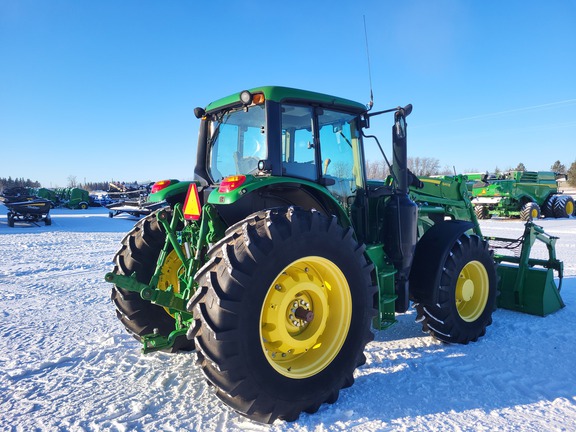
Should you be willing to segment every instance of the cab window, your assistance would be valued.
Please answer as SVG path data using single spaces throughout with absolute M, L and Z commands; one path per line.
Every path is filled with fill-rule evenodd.
M 282 106 L 282 159 L 283 175 L 297 177 L 306 179 L 316 181 L 318 176 L 317 171 L 313 126 L 313 109 L 309 107 L 286 104 Z

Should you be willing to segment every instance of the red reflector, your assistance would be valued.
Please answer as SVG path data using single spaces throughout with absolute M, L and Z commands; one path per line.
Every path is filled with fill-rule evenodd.
M 219 187 L 218 192 L 221 193 L 227 193 L 236 189 L 242 185 L 246 181 L 246 176 L 242 175 L 238 175 L 234 176 L 230 176 L 223 179 Z
M 187 195 L 185 200 L 183 212 L 184 212 L 184 218 L 187 220 L 196 220 L 200 219 L 201 211 L 199 197 L 196 183 L 191 183 L 189 187 Z
M 155 182 L 153 186 L 152 185 L 151 193 L 155 193 L 167 187 L 171 184 L 171 180 L 160 180 L 162 181 Z

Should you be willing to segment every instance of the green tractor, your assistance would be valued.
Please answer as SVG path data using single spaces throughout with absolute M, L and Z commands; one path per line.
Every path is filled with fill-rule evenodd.
M 473 185 L 472 192 L 476 216 L 480 219 L 485 219 L 494 215 L 504 217 L 519 217 L 525 221 L 531 221 L 542 216 L 549 218 L 566 218 L 576 213 L 573 197 L 566 195 L 562 195 L 558 188 L 557 180 L 562 175 L 552 172 L 512 171 L 506 173 L 495 179 L 489 179 L 487 175 Z
M 149 200 L 166 203 L 165 207 L 139 221 L 123 240 L 115 259 L 115 270 L 106 275 L 120 322 L 143 346 L 143 352 L 196 350 L 199 366 L 218 397 L 237 412 L 255 421 L 271 423 L 277 419 L 293 421 L 303 412 L 314 413 L 324 403 L 335 403 L 341 390 L 353 384 L 355 369 L 365 363 L 364 348 L 374 338 L 371 328 L 382 329 L 396 323 L 396 314 L 407 311 L 411 301 L 417 311 L 417 321 L 434 337 L 445 342 L 466 344 L 484 336 L 497 302 L 500 263 L 481 234 L 466 188 L 466 176 L 418 179 L 407 168 L 406 120 L 412 105 L 371 113 L 365 105 L 338 97 L 283 87 L 262 87 L 235 94 L 194 110 L 200 122 L 195 181 L 166 180 L 155 183 Z M 382 150 L 378 139 L 365 133 L 374 117 L 393 112 L 391 176 L 381 181 L 366 180 L 364 142 L 373 141 Z M 511 288 L 506 307 L 523 309 L 525 281 L 530 275 L 519 271 L 528 264 L 529 259 L 509 264 L 507 279 Z M 553 258 L 539 263 L 548 277 L 537 279 L 546 285 L 540 298 L 557 289 L 549 273 L 560 264 Z M 531 297 L 529 303 L 543 303 Z

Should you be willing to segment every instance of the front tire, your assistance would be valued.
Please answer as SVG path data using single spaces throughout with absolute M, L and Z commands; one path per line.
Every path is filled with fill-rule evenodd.
M 521 208 L 520 216 L 521 220 L 526 221 L 531 221 L 535 219 L 539 219 L 541 212 L 540 208 L 537 203 L 533 202 L 528 202 Z
M 430 333 L 435 338 L 448 343 L 456 343 L 465 344 L 475 341 L 486 333 L 486 329 L 492 322 L 492 313 L 495 308 L 497 293 L 497 279 L 496 268 L 491 252 L 488 248 L 488 243 L 476 235 L 470 235 L 463 233 L 453 244 L 449 252 L 437 268 L 435 274 L 425 278 L 430 281 L 438 281 L 438 287 L 431 286 L 427 289 L 437 290 L 437 301 L 428 300 L 421 302 L 416 299 L 415 307 L 418 313 L 417 321 L 422 322 L 423 330 Z M 424 254 L 432 256 L 438 254 L 439 250 L 427 250 Z
M 194 310 L 195 324 L 195 340 L 199 365 L 220 399 L 244 416 L 260 422 L 271 423 L 278 419 L 292 421 L 297 419 L 302 411 L 313 413 L 323 404 L 336 402 L 340 389 L 353 385 L 353 371 L 365 362 L 363 351 L 366 344 L 374 338 L 370 329 L 372 318 L 378 311 L 374 308 L 376 291 L 370 276 L 373 266 L 367 263 L 363 247 L 354 240 L 352 229 L 339 226 L 335 217 L 326 217 L 318 212 L 289 208 L 256 213 L 228 229 L 225 237 L 210 249 L 208 263 L 195 275 L 200 287 L 188 306 Z
M 475 205 L 474 207 L 474 211 L 477 218 L 477 219 L 481 220 L 484 219 L 488 219 L 490 216 L 489 212 L 488 207 L 481 205 Z

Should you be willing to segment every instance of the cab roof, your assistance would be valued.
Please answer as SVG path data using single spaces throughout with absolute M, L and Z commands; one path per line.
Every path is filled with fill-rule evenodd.
M 321 106 L 339 108 L 359 113 L 367 111 L 367 107 L 363 104 L 347 99 L 320 93 L 304 90 L 279 86 L 263 86 L 249 89 L 251 94 L 262 93 L 266 100 L 271 100 L 279 103 L 286 102 L 303 102 L 307 104 L 316 103 Z M 206 108 L 207 112 L 217 110 L 226 107 L 236 105 L 240 103 L 240 92 L 238 92 L 210 103 Z

